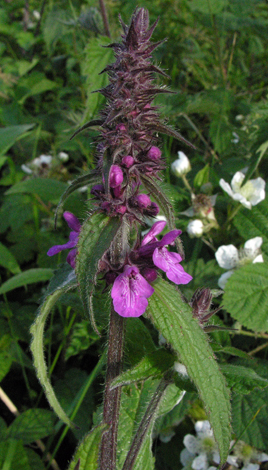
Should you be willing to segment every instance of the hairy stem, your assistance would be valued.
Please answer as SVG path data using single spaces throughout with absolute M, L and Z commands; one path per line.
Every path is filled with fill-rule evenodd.
M 109 37 L 111 37 L 109 27 L 108 19 L 106 10 L 104 0 L 99 0 L 99 1 L 101 12 L 102 17 L 105 31 L 105 34 Z
M 117 436 L 119 416 L 119 412 L 121 395 L 121 386 L 113 390 L 110 390 L 110 385 L 114 378 L 121 374 L 124 346 L 125 319 L 118 315 L 112 307 L 110 316 L 109 335 L 108 343 L 107 364 L 106 378 L 104 398 L 103 422 L 109 424 L 109 430 L 102 436 L 100 455 L 100 470 L 116 470 L 116 458 Z
M 127 456 L 123 466 L 122 470 L 132 470 L 139 451 L 149 428 L 152 423 L 152 421 L 155 417 L 157 409 L 166 389 L 170 382 L 164 378 L 159 384 L 146 411 L 138 428 Z

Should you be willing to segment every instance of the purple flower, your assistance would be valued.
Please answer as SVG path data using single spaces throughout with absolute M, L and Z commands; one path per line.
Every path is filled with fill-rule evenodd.
M 58 253 L 66 249 L 71 249 L 67 257 L 67 262 L 72 266 L 70 267 L 75 268 L 75 259 L 77 250 L 75 248 L 78 242 L 79 232 L 80 234 L 81 226 L 79 220 L 70 212 L 67 211 L 62 214 L 71 230 L 69 237 L 69 241 L 65 244 L 61 245 L 56 245 L 50 248 L 47 253 L 48 256 L 53 256 Z
M 126 265 L 123 272 L 115 280 L 111 291 L 111 295 L 115 311 L 122 317 L 138 317 L 144 313 L 148 305 L 147 298 L 153 294 L 154 290 L 153 288 L 140 273 L 138 268 L 135 266 Z
M 120 186 L 123 181 L 123 173 L 121 168 L 117 165 L 113 165 L 111 166 L 110 175 L 110 184 L 111 188 L 115 188 L 119 186 Z
M 152 146 L 149 150 L 147 154 L 148 158 L 152 159 L 153 160 L 159 160 L 161 156 L 161 151 L 158 147 L 154 146 Z
M 162 231 L 166 224 L 166 221 L 159 221 L 154 224 L 142 241 L 141 247 L 139 250 L 140 257 L 151 257 L 155 266 L 164 271 L 169 279 L 176 284 L 187 284 L 192 280 L 192 276 L 185 272 L 183 268 L 180 264 L 182 258 L 178 253 L 170 252 L 167 250 L 166 246 L 174 243 L 175 239 L 182 233 L 181 230 L 173 230 L 164 235 L 161 241 L 157 240 L 156 236 Z

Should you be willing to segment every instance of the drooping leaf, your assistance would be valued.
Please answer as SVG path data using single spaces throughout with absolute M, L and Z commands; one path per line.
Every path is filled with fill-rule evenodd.
M 76 271 L 81 297 L 85 310 L 92 319 L 92 313 L 91 298 L 95 288 L 97 271 L 98 271 L 98 263 L 113 240 L 120 226 L 120 219 L 115 217 L 110 218 L 103 214 L 99 213 L 95 213 L 84 222 L 81 230 L 77 247 L 76 264 Z
M 257 263 L 253 264 L 250 264 L 235 271 L 226 284 L 223 299 L 224 306 L 236 320 L 240 322 L 244 326 L 254 331 L 263 332 L 268 331 L 268 317 L 267 313 L 268 309 L 268 289 L 267 266 L 265 263 Z
M 41 409 L 35 408 L 37 409 L 29 409 L 16 418 L 8 428 L 6 432 L 6 438 L 14 438 L 19 440 L 21 439 L 24 444 L 29 444 L 37 439 L 40 439 L 45 437 L 52 433 L 54 426 L 54 419 L 53 412 L 49 410 Z
M 79 446 L 75 453 L 72 461 L 67 470 L 75 470 L 77 464 L 79 460 L 80 463 L 79 470 L 98 470 L 98 465 L 99 447 L 102 435 L 108 425 L 102 424 L 92 429 L 90 433 L 86 435 L 82 442 Z
M 222 364 L 221 369 L 227 380 L 229 386 L 232 391 L 239 394 L 248 394 L 256 388 L 261 389 L 268 387 L 268 380 L 264 378 L 259 376 L 252 368 L 234 364 Z
M 67 184 L 54 179 L 44 178 L 33 178 L 20 182 L 16 184 L 6 191 L 6 194 L 18 194 L 20 193 L 37 194 L 43 201 L 58 202 L 62 194 L 67 188 Z
M 208 343 L 207 338 L 197 321 L 193 318 L 191 310 L 187 304 L 183 302 L 179 293 L 175 287 L 167 282 L 159 279 L 154 284 L 155 291 L 153 295 L 149 300 L 148 314 L 157 328 L 178 353 L 183 364 L 186 366 L 188 374 L 193 381 L 197 388 L 200 396 L 204 403 L 205 408 L 213 429 L 215 438 L 218 444 L 222 462 L 226 460 L 228 454 L 230 439 L 230 404 L 229 393 L 224 379 L 214 358 L 213 352 Z
M 13 290 L 19 287 L 25 286 L 30 284 L 47 281 L 51 278 L 53 274 L 53 270 L 49 268 L 38 268 L 34 269 L 30 269 L 26 271 L 20 273 L 14 276 L 4 283 L 2 285 L 0 289 L 0 295 L 5 293 Z
M 246 240 L 259 236 L 263 238 L 263 244 L 261 248 L 268 255 L 268 200 L 264 200 L 259 204 L 255 206 L 250 210 L 246 209 L 242 209 L 238 212 L 233 220 L 235 226 L 239 232 L 242 237 Z
M 147 379 L 150 377 L 161 377 L 163 374 L 165 372 L 173 366 L 175 359 L 173 355 L 164 349 L 159 349 L 146 356 L 133 368 L 124 372 L 112 381 L 111 388 L 115 388 L 122 385 L 127 385 L 131 383 L 136 382 Z
M 18 274 L 21 270 L 20 267 L 15 258 L 8 248 L 6 248 L 1 242 L 0 244 L 0 265 L 4 267 L 10 271 L 14 274 Z
M 0 155 L 4 155 L 8 150 L 9 148 L 13 146 L 17 139 L 21 138 L 30 130 L 36 125 L 34 124 L 24 124 L 26 125 L 21 125 L 11 126 L 3 128 L 0 129 Z
M 60 405 L 57 399 L 49 379 L 46 366 L 44 354 L 44 346 L 43 341 L 45 322 L 52 309 L 61 295 L 71 289 L 76 287 L 76 279 L 72 276 L 62 282 L 62 287 L 55 288 L 54 292 L 50 293 L 45 299 L 39 310 L 39 314 L 31 328 L 32 339 L 31 348 L 35 367 L 41 384 L 44 389 L 48 402 L 60 419 L 68 425 L 72 426 L 71 422 Z

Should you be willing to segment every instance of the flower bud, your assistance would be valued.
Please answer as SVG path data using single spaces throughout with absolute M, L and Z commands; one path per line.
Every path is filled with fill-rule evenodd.
M 96 197 L 99 198 L 100 194 L 104 193 L 104 186 L 101 184 L 96 184 L 98 185 L 94 185 L 91 190 L 90 193 Z
M 149 282 L 152 282 L 156 280 L 157 276 L 157 271 L 153 269 L 149 268 L 145 268 L 141 273 L 144 278 Z
M 126 127 L 125 125 L 121 123 L 122 124 L 118 124 L 116 127 L 116 130 L 119 131 L 124 132 L 126 131 Z
M 58 155 L 58 158 L 63 162 L 67 162 L 69 160 L 69 156 L 68 154 L 64 152 L 60 152 Z
M 134 163 L 134 158 L 132 156 L 128 155 L 124 157 L 123 156 L 122 163 L 126 168 L 130 168 Z
M 187 231 L 189 235 L 191 238 L 196 237 L 201 237 L 203 233 L 204 229 L 204 227 L 203 223 L 200 219 L 196 219 L 191 221 L 190 221 L 187 227 Z
M 145 194 L 140 194 L 136 197 L 136 201 L 139 207 L 144 208 L 146 208 L 152 204 L 152 203 L 149 196 Z
M 159 209 L 158 205 L 154 202 L 152 202 L 151 205 L 151 212 L 153 217 L 157 216 L 158 212 L 159 214 Z
M 112 165 L 110 171 L 110 186 L 111 188 L 115 188 L 118 186 L 120 186 L 123 181 L 123 173 L 121 169 L 118 165 Z
M 116 212 L 123 215 L 123 213 L 124 215 L 127 209 L 126 206 L 120 205 L 122 206 L 118 206 L 116 209 Z
M 159 160 L 161 157 L 161 151 L 158 147 L 154 146 L 152 146 L 149 150 L 147 154 L 148 158 L 150 158 L 152 160 Z
M 172 163 L 171 168 L 174 174 L 178 177 L 180 177 L 184 175 L 190 171 L 191 169 L 190 161 L 189 160 L 187 156 L 181 151 L 179 151 L 178 154 L 179 158 Z
M 212 294 L 209 288 L 200 288 L 202 289 L 197 289 L 189 303 L 192 308 L 193 314 L 194 316 L 199 318 L 203 316 L 205 313 L 209 311 L 211 305 L 212 299 Z

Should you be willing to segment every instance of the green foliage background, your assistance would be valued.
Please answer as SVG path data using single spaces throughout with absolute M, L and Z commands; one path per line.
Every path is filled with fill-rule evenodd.
M 52 468 L 48 460 L 55 457 L 61 470 L 66 468 L 80 439 L 96 424 L 96 432 L 87 439 L 89 447 L 99 432 L 99 418 L 104 378 L 103 355 L 106 343 L 107 315 L 110 298 L 97 293 L 94 307 L 102 338 L 98 337 L 84 316 L 81 302 L 75 291 L 66 292 L 60 299 L 47 324 L 44 344 L 49 376 L 64 411 L 80 428 L 71 430 L 60 422 L 49 408 L 34 370 L 29 350 L 30 328 L 41 300 L 43 290 L 58 264 L 65 261 L 64 253 L 51 258 L 45 254 L 52 245 L 65 243 L 68 236 L 67 227 L 59 216 L 58 229 L 54 231 L 54 213 L 61 196 L 72 180 L 94 168 L 94 152 L 97 133 L 92 130 L 81 133 L 74 139 L 69 139 L 78 127 L 97 115 L 104 101 L 101 95 L 90 92 L 107 85 L 107 76 L 98 74 L 113 59 L 112 50 L 100 47 L 111 41 L 106 37 L 98 2 L 93 0 L 59 0 L 29 1 L 3 1 L 0 8 L 0 164 L 1 170 L 0 261 L 1 285 L 0 322 L 0 377 L 2 389 L 17 407 L 21 416 L 15 417 L 2 401 L 0 405 L 0 466 L 9 464 L 13 470 L 23 469 L 40 470 Z M 169 39 L 154 53 L 154 60 L 170 75 L 170 79 L 156 79 L 176 91 L 176 95 L 156 99 L 164 117 L 197 147 L 196 151 L 186 148 L 169 136 L 162 139 L 162 150 L 167 166 L 163 177 L 168 194 L 175 208 L 176 226 L 185 231 L 182 237 L 186 255 L 184 267 L 195 279 L 182 291 L 189 300 L 197 287 L 207 286 L 216 290 L 218 277 L 224 272 L 216 263 L 214 253 L 219 246 L 225 244 L 243 245 L 246 240 L 260 235 L 263 239 L 264 264 L 246 266 L 237 271 L 227 285 L 224 300 L 225 307 L 212 322 L 237 329 L 230 333 L 219 331 L 211 334 L 211 344 L 222 366 L 237 366 L 225 373 L 233 393 L 232 410 L 234 435 L 267 453 L 268 446 L 268 394 L 266 384 L 268 377 L 267 338 L 268 298 L 267 294 L 268 214 L 267 199 L 249 211 L 243 208 L 226 224 L 234 205 L 219 186 L 220 177 L 229 182 L 235 172 L 247 167 L 247 177 L 267 179 L 268 119 L 268 77 L 266 72 L 268 57 L 268 4 L 263 0 L 145 0 L 141 3 L 128 0 L 106 0 L 112 40 L 120 38 L 119 12 L 127 24 L 135 5 L 149 8 L 151 23 L 160 18 L 153 40 Z M 178 470 L 184 435 L 193 432 L 193 422 L 206 416 L 195 391 L 188 391 L 179 405 L 175 405 L 179 390 L 169 390 L 170 401 L 154 425 L 154 458 L 150 451 L 150 438 L 143 451 L 149 468 Z M 169 170 L 180 149 L 191 159 L 192 171 L 186 176 L 197 195 L 208 182 L 210 194 L 218 194 L 214 210 L 221 230 L 214 229 L 203 239 L 190 239 L 185 230 L 190 219 L 180 214 L 191 206 L 190 192 Z M 151 354 L 158 346 L 158 332 L 145 320 L 132 319 L 127 335 L 126 366 L 135 366 L 145 354 Z M 131 437 L 140 406 L 144 408 L 155 385 L 155 377 L 135 385 L 131 383 L 124 387 L 123 405 L 132 411 L 129 416 L 122 414 L 119 442 L 123 441 L 127 428 Z M 90 206 L 88 189 L 72 194 L 63 207 L 84 219 Z M 34 166 L 34 159 L 43 154 L 53 156 L 51 165 Z M 160 439 L 172 430 L 176 434 L 167 444 Z M 42 438 L 46 450 L 35 449 L 34 442 Z M 242 376 L 245 368 L 258 374 Z M 68 161 L 61 160 L 60 152 L 68 153 Z M 26 164 L 32 172 L 24 173 Z M 138 468 L 145 468 L 141 458 Z M 36 20 L 36 11 L 42 15 Z M 135 345 L 137 335 L 141 342 Z M 47 451 L 51 458 L 44 459 Z

